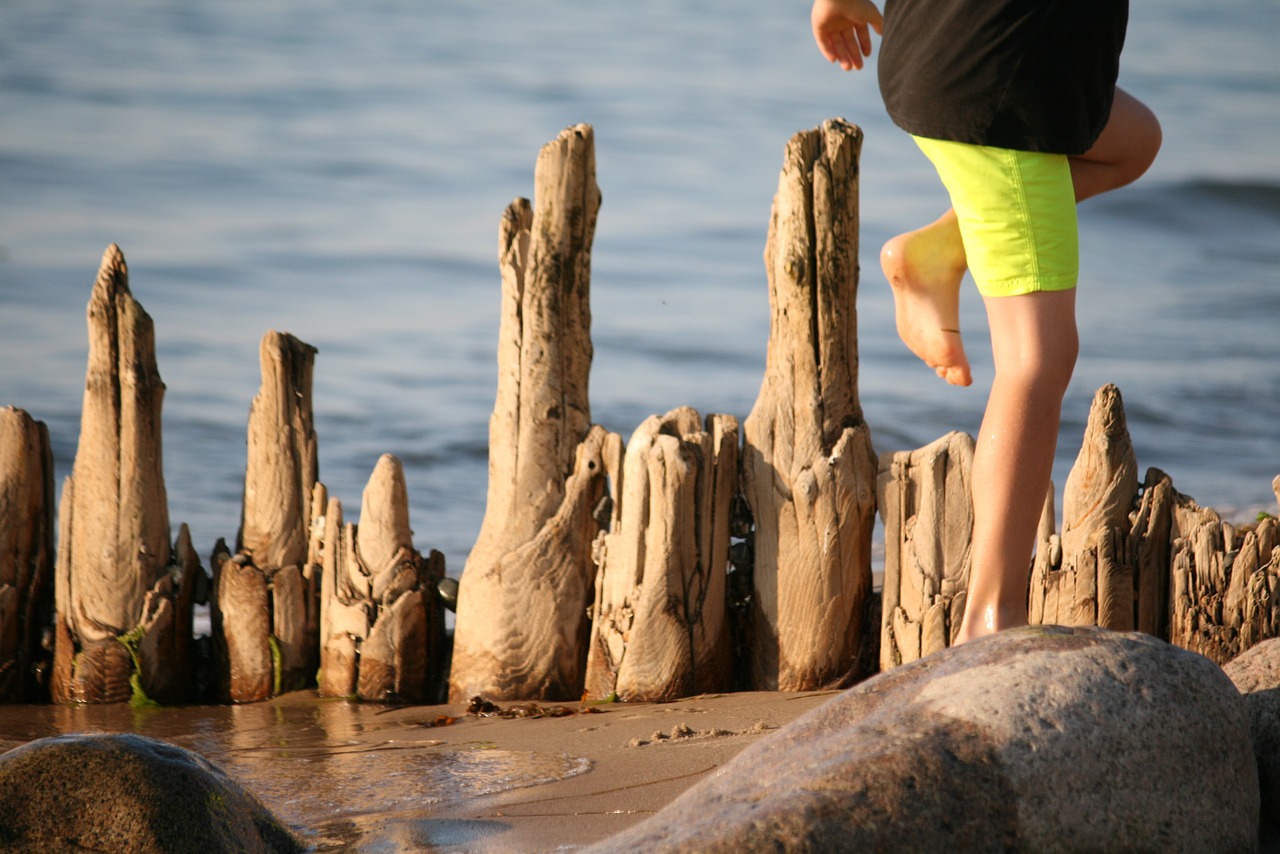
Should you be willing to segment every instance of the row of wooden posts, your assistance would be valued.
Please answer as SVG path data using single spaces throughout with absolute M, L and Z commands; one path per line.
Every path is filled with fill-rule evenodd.
M 162 392 L 150 318 L 130 293 L 123 254 L 108 248 L 88 305 L 89 354 L 79 448 L 60 497 L 55 548 L 53 464 L 47 428 L 19 408 L 0 409 L 0 700 L 22 702 L 252 702 L 315 684 L 322 695 L 410 703 L 468 699 L 655 700 L 744 688 L 795 691 L 842 685 L 946 647 L 959 625 L 969 568 L 971 437 L 955 432 L 919 450 L 875 454 L 859 401 L 857 330 L 859 128 L 834 119 L 788 142 L 764 251 L 772 314 L 766 369 L 757 402 L 745 421 L 682 407 L 644 421 L 627 440 L 592 423 L 587 392 L 590 363 L 590 252 L 600 200 L 591 127 L 569 127 L 541 150 L 535 170 L 535 200 L 513 201 L 500 220 L 502 308 L 486 514 L 454 597 L 441 554 L 413 547 L 403 468 L 390 454 L 378 459 L 353 524 L 319 479 L 310 397 L 315 349 L 287 334 L 267 332 L 260 345 L 262 385 L 250 408 L 242 522 L 233 548 L 219 539 L 205 571 L 184 524 L 171 541 L 160 441 Z M 1140 484 L 1118 389 L 1107 385 L 1096 396 L 1080 454 L 1064 490 L 1062 533 L 1056 532 L 1053 490 L 1046 501 L 1029 593 L 1032 621 L 1143 630 L 1222 661 L 1280 630 L 1280 533 L 1273 517 L 1241 530 L 1174 490 L 1169 476 L 1152 469 Z M 884 591 L 872 590 L 871 542 L 877 509 L 885 529 Z M 210 605 L 212 638 L 193 638 L 193 608 Z M 456 600 L 456 626 L 449 638 L 443 611 Z

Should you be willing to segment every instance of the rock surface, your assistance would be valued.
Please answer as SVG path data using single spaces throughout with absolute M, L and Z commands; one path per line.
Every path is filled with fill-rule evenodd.
M 1270 639 L 1255 645 L 1225 665 L 1224 670 L 1244 696 L 1249 715 L 1258 770 L 1261 795 L 1261 808 L 1264 839 L 1280 846 L 1280 639 Z
M 1208 660 L 1145 635 L 1089 628 L 1031 627 L 947 649 L 864 682 L 750 748 L 650 819 L 598 845 L 598 851 L 842 851 L 846 850 L 1209 851 L 1253 851 L 1257 845 L 1258 787 L 1244 703 L 1222 671 Z
M 135 735 L 68 735 L 39 739 L 0 755 L 0 851 L 37 851 L 224 852 L 297 852 L 304 847 L 254 796 L 202 757 L 166 742 Z

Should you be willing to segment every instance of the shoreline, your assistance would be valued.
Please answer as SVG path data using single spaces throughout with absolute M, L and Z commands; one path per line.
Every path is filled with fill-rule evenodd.
M 541 784 L 511 789 L 443 806 L 436 815 L 415 817 L 373 816 L 361 823 L 360 845 L 431 846 L 426 850 L 479 852 L 542 851 L 583 847 L 607 838 L 654 813 L 751 744 L 832 697 L 836 692 L 786 693 L 746 692 L 739 694 L 704 695 L 666 703 L 608 704 L 597 712 L 542 719 L 468 718 L 464 725 L 433 730 L 444 740 L 484 738 L 500 748 L 564 753 L 589 760 L 590 768 L 583 773 Z M 394 716 L 408 722 L 423 711 L 407 710 Z
M 247 787 L 313 850 L 426 851 L 476 854 L 573 850 L 599 842 L 648 817 L 751 744 L 840 693 L 831 690 L 799 693 L 745 692 L 695 696 L 666 703 L 495 703 L 502 710 L 549 716 L 478 717 L 459 704 L 395 707 L 322 698 L 313 691 L 294 692 L 258 704 L 137 709 L 126 706 L 12 706 L 0 709 L 0 751 L 48 735 L 75 732 L 134 732 L 168 741 L 198 752 Z M 446 790 L 455 770 L 462 776 L 455 792 Z M 479 766 L 471 757 L 494 760 Z

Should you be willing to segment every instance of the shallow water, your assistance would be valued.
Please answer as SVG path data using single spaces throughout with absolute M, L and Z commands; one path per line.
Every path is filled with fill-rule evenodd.
M 626 437 L 647 415 L 685 404 L 746 417 L 760 388 L 769 313 L 761 253 L 783 148 L 791 134 L 841 114 L 866 130 L 862 162 L 861 400 L 878 451 L 918 447 L 953 429 L 976 432 L 991 371 L 979 301 L 966 291 L 963 318 L 977 379 L 973 390 L 945 388 L 897 342 L 875 251 L 892 234 L 935 217 L 945 200 L 929 165 L 882 113 L 872 68 L 853 76 L 826 67 L 812 46 L 803 9 L 762 0 L 589 5 L 560 0 L 502 4 L 384 0 L 354 5 L 328 0 L 59 3 L 7 0 L 0 9 L 0 405 L 18 405 L 50 425 L 59 477 L 69 473 L 76 447 L 86 354 L 84 310 L 102 249 L 117 241 L 130 261 L 132 290 L 155 320 L 159 366 L 168 388 L 164 411 L 165 471 L 173 525 L 187 521 L 202 555 L 238 527 L 248 405 L 258 386 L 257 343 L 267 328 L 287 329 L 318 348 L 314 397 L 321 477 L 354 522 L 362 489 L 381 452 L 404 461 L 418 548 L 442 550 L 458 575 L 484 514 L 487 420 L 493 403 L 499 290 L 496 249 L 499 214 L 514 195 L 530 195 L 538 147 L 577 121 L 595 125 L 602 206 L 593 255 L 593 417 Z M 1108 381 L 1120 385 L 1140 466 L 1166 469 L 1180 490 L 1234 517 L 1276 507 L 1270 484 L 1280 464 L 1280 65 L 1273 48 L 1280 7 L 1268 0 L 1222 0 L 1210 15 L 1190 0 L 1134 3 L 1121 83 L 1151 105 L 1165 125 L 1165 150 L 1142 183 L 1082 206 L 1081 358 L 1067 402 L 1055 476 L 1060 489 L 1078 448 L 1093 391 Z M 219 754 L 287 802 L 283 751 L 295 769 L 360 761 L 431 785 L 405 791 L 470 793 L 542 772 L 480 752 L 401 769 L 394 750 L 342 753 L 352 723 L 337 705 L 271 721 L 253 707 L 138 712 L 61 709 L 0 711 L 0 737 L 10 743 L 68 727 L 133 727 Z M 318 790 L 283 810 L 306 824 L 328 795 Z
M 250 789 L 272 811 L 316 849 L 325 850 L 361 840 L 370 821 L 393 816 L 403 820 L 433 816 L 446 804 L 566 778 L 589 770 L 589 761 L 570 755 L 503 749 L 482 741 L 449 746 L 431 738 L 433 728 L 383 720 L 380 707 L 320 699 L 302 692 L 269 704 L 136 710 L 128 706 L 0 706 L 0 753 L 34 739 L 63 733 L 132 732 L 174 743 L 201 754 Z

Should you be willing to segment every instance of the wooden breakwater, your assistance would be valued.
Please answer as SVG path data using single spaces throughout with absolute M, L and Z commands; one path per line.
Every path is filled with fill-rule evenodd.
M 1120 390 L 1109 384 L 1095 393 L 1081 448 L 1064 488 L 1062 532 L 1057 531 L 1053 486 L 1045 500 L 1029 584 L 1028 601 L 1030 623 L 1140 630 L 1224 663 L 1261 640 L 1280 634 L 1280 521 L 1271 513 L 1241 527 L 1224 521 L 1217 512 L 1176 491 L 1169 475 L 1152 467 L 1139 482 L 1136 454 L 1128 435 Z M 968 493 L 973 439 L 955 432 L 917 451 L 885 453 L 880 462 L 880 502 L 887 536 L 880 661 L 885 670 L 948 646 L 959 628 L 968 576 L 972 509 Z M 1271 482 L 1280 505 L 1280 476 Z
M 591 127 L 568 128 L 537 157 L 534 201 L 516 199 L 500 219 L 501 314 L 498 390 L 490 423 L 490 481 L 485 519 L 454 597 L 441 554 L 413 544 L 403 466 L 389 454 L 376 460 L 355 523 L 320 479 L 310 391 L 316 350 L 288 334 L 268 330 L 260 346 L 261 387 L 250 405 L 242 523 L 231 543 L 220 538 L 203 566 L 185 525 L 170 529 L 161 448 L 163 391 L 149 317 L 132 295 L 122 251 L 109 246 L 88 302 L 89 354 L 80 442 L 54 526 L 52 463 L 47 429 L 20 409 L 0 409 L 0 700 L 76 702 L 251 702 L 312 685 L 325 696 L 424 704 L 448 698 L 666 700 L 697 693 L 748 688 L 794 690 L 839 686 L 947 646 L 959 625 L 969 570 L 971 437 L 952 433 L 921 449 L 875 454 L 859 401 L 857 339 L 859 128 L 834 119 L 795 136 L 786 147 L 764 252 L 772 315 L 766 369 L 756 403 L 746 419 L 679 406 L 645 420 L 627 439 L 592 424 L 587 390 L 591 359 L 590 252 L 600 200 Z M 1063 492 L 1063 530 L 1056 531 L 1053 489 L 1047 497 L 1028 597 L 1033 622 L 1141 629 L 1223 661 L 1280 630 L 1280 535 L 1275 518 L 1236 528 L 1174 489 L 1171 478 L 1153 468 L 1140 483 L 1117 388 L 1099 390 L 1079 457 Z M 872 591 L 871 539 L 877 511 L 885 528 L 884 591 Z M 192 638 L 193 611 L 208 604 L 213 637 Z M 444 608 L 457 603 L 452 643 L 445 630 Z

